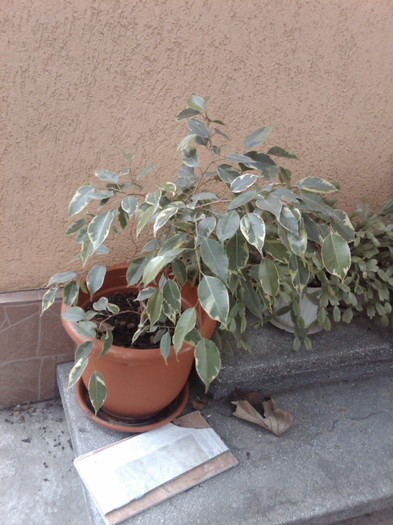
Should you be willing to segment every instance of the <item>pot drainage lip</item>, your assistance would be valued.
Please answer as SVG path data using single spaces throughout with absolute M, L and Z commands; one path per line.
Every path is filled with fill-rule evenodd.
M 88 392 L 81 378 L 76 385 L 76 394 L 79 405 L 85 414 L 92 420 L 104 427 L 121 432 L 132 433 L 139 433 L 148 431 L 164 425 L 175 419 L 183 410 L 187 403 L 189 395 L 189 387 L 187 382 L 177 397 L 159 413 L 151 417 L 143 419 L 135 419 L 118 417 L 107 413 L 101 408 L 96 415 L 89 399 Z

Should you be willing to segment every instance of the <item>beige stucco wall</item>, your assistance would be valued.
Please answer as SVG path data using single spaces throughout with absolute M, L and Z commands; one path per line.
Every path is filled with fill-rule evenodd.
M 359 197 L 366 194 L 374 205 L 380 205 L 393 191 L 392 159 L 393 67 L 393 3 L 389 0 L 177 0 L 62 0 L 35 0 L 31 2 L 1 2 L 1 116 L 3 120 L 1 148 L 1 181 L 0 292 L 43 287 L 52 273 L 65 269 L 75 252 L 73 243 L 63 235 L 67 224 L 67 204 L 78 185 L 92 178 L 94 168 L 120 169 L 126 165 L 120 151 L 134 151 L 141 164 L 159 160 L 162 167 L 158 177 L 174 179 L 179 164 L 175 150 L 184 133 L 184 126 L 173 119 L 189 94 L 211 95 L 212 113 L 226 121 L 235 149 L 241 138 L 262 124 L 276 127 L 271 142 L 293 150 L 303 159 L 297 168 L 299 175 L 309 173 L 341 181 L 343 191 L 342 205 L 350 211 Z M 126 252 L 123 239 L 113 260 L 124 260 Z

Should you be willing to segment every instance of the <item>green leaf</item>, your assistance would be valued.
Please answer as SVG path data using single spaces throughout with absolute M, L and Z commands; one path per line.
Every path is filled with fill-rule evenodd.
M 249 311 L 253 314 L 259 318 L 261 318 L 263 313 L 262 304 L 261 300 L 258 294 L 252 286 L 246 283 L 241 289 L 240 294 L 243 298 L 244 304 Z
M 82 336 L 95 338 L 97 334 L 96 333 L 97 324 L 91 321 L 83 321 L 83 320 L 74 324 L 74 327 L 77 332 Z M 64 316 L 65 311 L 62 315 Z
M 149 256 L 142 256 L 137 258 L 132 261 L 128 267 L 126 275 L 127 282 L 129 286 L 137 284 L 141 279 L 143 275 L 144 270 L 147 264 L 150 259 Z
M 235 234 L 229 241 L 226 246 L 226 252 L 228 257 L 229 265 L 229 270 L 236 271 L 242 268 L 247 264 L 249 255 L 248 246 L 246 241 L 241 234 Z
M 228 206 L 228 210 L 232 210 L 242 206 L 255 199 L 258 197 L 258 193 L 254 190 L 251 190 L 240 194 L 231 201 Z
M 152 325 L 156 323 L 159 319 L 162 311 L 163 301 L 163 292 L 161 289 L 157 289 L 155 293 L 148 299 L 147 306 L 147 313 L 149 317 L 150 321 Z
M 93 348 L 93 342 L 91 341 L 85 341 L 78 346 L 75 351 L 75 362 L 82 358 L 88 358 Z
M 66 231 L 66 235 L 68 235 L 76 232 L 80 230 L 86 223 L 86 219 L 85 218 L 81 218 L 71 224 Z
M 147 166 L 139 171 L 137 174 L 136 179 L 139 180 L 148 173 L 156 166 L 157 166 L 157 163 L 152 163 Z
M 58 289 L 57 287 L 53 287 L 48 290 L 45 293 L 42 300 L 42 306 L 41 315 L 53 304 L 55 299 L 56 293 Z
M 100 356 L 100 357 L 106 354 L 111 349 L 113 342 L 113 335 L 112 331 L 108 330 L 107 330 L 102 338 L 103 346 Z
M 199 115 L 200 111 L 190 108 L 185 108 L 176 116 L 176 120 L 180 121 L 181 120 L 187 119 L 194 116 Z
M 88 358 L 84 356 L 81 357 L 75 360 L 75 363 L 72 368 L 70 372 L 69 377 L 68 387 L 70 388 L 74 386 L 78 381 L 82 375 L 88 363 Z M 79 346 L 81 346 L 86 343 L 81 343 L 83 344 Z
M 295 187 L 296 186 L 302 190 L 304 190 L 315 193 L 325 193 L 338 192 L 337 187 L 328 181 L 319 177 L 315 177 L 307 176 L 296 183 Z
M 279 276 L 278 271 L 274 262 L 267 258 L 263 258 L 259 266 L 258 275 L 259 273 L 259 279 L 261 283 L 262 287 L 266 294 L 273 296 L 277 294 L 279 287 Z
M 289 263 L 290 254 L 286 247 L 280 240 L 270 237 L 265 239 L 264 245 L 264 249 L 276 260 L 285 264 Z
M 181 312 L 181 296 L 179 288 L 176 282 L 170 279 L 165 282 L 163 289 L 163 295 L 165 303 L 175 312 Z
M 294 153 L 277 146 L 274 146 L 267 151 L 268 155 L 272 155 L 289 158 L 293 159 L 297 159 L 298 158 Z
M 322 257 L 324 266 L 328 272 L 339 277 L 342 281 L 344 279 L 351 264 L 351 256 L 349 247 L 345 240 L 342 237 L 335 233 L 330 233 L 324 240 L 322 246 Z
M 234 236 L 234 234 L 238 231 L 240 223 L 240 219 L 238 214 L 236 211 L 228 212 L 219 219 L 217 225 L 216 232 L 218 239 L 222 242 Z
M 167 364 L 167 360 L 171 349 L 171 337 L 169 332 L 167 331 L 162 337 L 160 341 L 160 350 L 166 364 Z
M 191 134 L 193 134 L 202 138 L 205 139 L 209 138 L 210 134 L 209 130 L 204 123 L 201 122 L 197 120 L 189 120 L 187 123 L 190 135 Z
M 108 190 L 95 190 L 91 195 L 91 199 L 104 201 L 104 202 L 100 204 L 104 204 L 108 202 L 109 198 L 113 197 L 116 194 L 112 191 Z
M 107 396 L 107 390 L 104 379 L 103 375 L 99 372 L 95 371 L 90 378 L 88 387 L 89 395 L 92 404 L 96 414 L 100 408 L 101 408 L 105 401 Z
M 143 281 L 145 285 L 147 285 L 154 280 L 157 275 L 163 267 L 167 264 L 168 260 L 165 256 L 157 255 L 159 256 L 154 257 L 147 263 L 143 273 Z
M 206 265 L 212 272 L 220 277 L 226 282 L 228 270 L 228 258 L 221 244 L 214 240 L 209 238 L 203 237 L 202 239 L 201 237 L 200 252 L 203 261 Z
M 246 149 L 250 149 L 255 147 L 265 141 L 268 136 L 269 136 L 273 129 L 273 128 L 269 126 L 267 127 L 263 127 L 259 128 L 252 133 L 247 137 L 245 141 L 245 145 Z
M 66 320 L 67 320 L 71 322 L 76 322 L 85 320 L 85 311 L 81 308 L 77 306 L 73 307 L 71 307 L 66 309 L 62 314 L 62 317 Z
M 79 286 L 77 282 L 75 281 L 71 281 L 65 285 L 63 292 L 63 302 L 68 306 L 72 305 L 77 303 L 79 294 Z
M 257 215 L 253 213 L 248 213 L 241 218 L 240 224 L 240 228 L 242 233 L 246 239 L 251 245 L 255 246 L 260 253 L 262 253 L 264 243 L 265 235 L 265 224 L 262 218 Z
M 159 206 L 153 205 L 151 205 L 143 211 L 139 218 L 137 228 L 137 235 L 138 237 L 142 230 L 150 220 L 156 212 L 158 207 Z
M 88 234 L 92 244 L 94 251 L 102 244 L 107 237 L 115 217 L 113 211 L 109 211 L 98 214 L 90 223 L 88 229 Z
M 166 224 L 172 216 L 173 217 L 179 210 L 179 206 L 174 205 L 170 205 L 158 213 L 154 224 L 153 231 L 154 236 L 156 236 L 158 230 Z
M 100 180 L 117 184 L 119 183 L 119 179 L 118 175 L 114 172 L 109 170 L 101 169 L 103 170 L 95 170 L 95 174 Z
M 204 338 L 196 345 L 195 352 L 195 362 L 197 373 L 205 385 L 207 391 L 211 383 L 217 376 L 221 367 L 221 359 L 219 350 L 213 341 Z
M 257 176 L 253 174 L 249 173 L 245 173 L 235 178 L 232 182 L 230 186 L 231 191 L 234 193 L 240 193 L 244 191 L 254 184 L 257 179 Z
M 77 190 L 72 199 L 69 206 L 69 215 L 71 216 L 76 214 L 83 210 L 86 207 L 90 200 L 91 196 L 95 189 L 92 185 L 83 185 Z
M 95 265 L 89 272 L 86 279 L 86 284 L 88 289 L 90 293 L 91 300 L 96 291 L 102 287 L 106 273 L 106 267 L 103 265 Z
M 296 289 L 299 295 L 302 295 L 310 279 L 310 272 L 308 266 L 304 263 L 302 259 L 293 254 L 290 256 L 289 267 L 290 275 L 292 282 Z
M 97 311 L 102 311 L 107 309 L 109 301 L 108 302 L 108 298 L 104 297 L 101 297 L 100 299 L 92 304 L 93 309 Z
M 121 205 L 122 208 L 128 215 L 130 217 L 134 214 L 137 208 L 138 204 L 138 203 L 137 199 L 133 196 L 127 196 L 122 200 Z
M 291 210 L 288 206 L 284 205 L 281 210 L 279 222 L 283 228 L 295 235 L 299 235 L 299 227 L 298 222 L 295 216 Z
M 186 166 L 191 167 L 198 167 L 199 165 L 199 159 L 197 151 L 195 147 L 191 147 L 183 150 L 182 157 L 183 162 Z
M 189 134 L 191 135 L 187 135 L 179 144 L 177 148 L 177 151 L 180 152 L 182 151 L 190 145 L 190 143 L 194 142 L 197 135 L 195 134 Z
M 173 342 L 176 353 L 179 352 L 183 344 L 185 336 L 195 327 L 196 323 L 196 311 L 195 306 L 184 311 L 180 317 L 176 325 L 173 338 Z
M 56 283 L 57 284 L 63 284 L 74 279 L 77 275 L 74 271 L 66 271 L 64 272 L 60 272 L 53 275 L 50 279 L 48 283 L 48 287 L 49 286 Z
M 256 200 L 256 205 L 258 208 L 271 213 L 279 220 L 283 204 L 279 199 L 271 195 L 270 195 L 265 198 L 261 196 Z
M 229 311 L 229 298 L 227 289 L 220 279 L 210 276 L 204 276 L 201 280 L 198 286 L 198 298 L 204 310 L 209 314 L 211 318 L 220 322 L 226 325 Z
M 193 95 L 187 99 L 187 105 L 188 107 L 198 111 L 199 112 L 205 111 L 206 109 L 206 99 L 196 95 Z
M 219 166 L 218 166 L 217 170 L 219 178 L 224 182 L 230 185 L 236 177 L 238 177 L 240 173 L 231 165 L 229 164 L 223 164 Z
M 83 265 L 84 266 L 89 258 L 94 252 L 94 247 L 92 242 L 89 236 L 86 235 L 86 236 L 82 244 L 81 253 L 81 257 Z
M 171 264 L 172 270 L 179 284 L 179 286 L 183 286 L 186 282 L 187 278 L 187 270 L 185 265 L 182 260 L 177 260 L 175 259 Z
M 208 237 L 215 228 L 216 226 L 216 218 L 212 216 L 210 216 L 203 218 L 197 225 L 197 230 L 198 236 L 203 237 Z
M 292 252 L 301 257 L 303 257 L 306 251 L 307 245 L 308 240 L 306 230 L 302 229 L 299 231 L 299 235 L 295 235 L 290 232 L 287 233 L 287 237 L 290 249 L 292 250 Z

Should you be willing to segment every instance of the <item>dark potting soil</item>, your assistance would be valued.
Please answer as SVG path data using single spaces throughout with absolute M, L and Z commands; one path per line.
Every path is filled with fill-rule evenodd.
M 117 305 L 120 309 L 119 313 L 109 317 L 100 315 L 97 315 L 95 319 L 99 322 L 104 321 L 106 325 L 114 326 L 112 333 L 113 335 L 113 344 L 118 346 L 138 348 L 154 348 L 159 346 L 159 343 L 154 343 L 154 334 L 150 333 L 144 333 L 140 335 L 134 343 L 132 343 L 133 336 L 137 330 L 140 322 L 140 315 L 141 305 L 139 301 L 136 301 L 137 294 L 133 292 L 121 293 L 120 292 L 108 298 L 109 303 Z

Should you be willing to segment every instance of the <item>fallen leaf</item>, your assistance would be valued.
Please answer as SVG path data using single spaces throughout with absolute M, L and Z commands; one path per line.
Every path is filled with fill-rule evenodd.
M 204 398 L 200 398 L 198 395 L 191 403 L 191 404 L 194 410 L 201 410 L 207 406 L 208 406 L 209 402 L 209 399 L 205 397 Z
M 235 386 L 235 392 L 239 399 L 248 401 L 263 417 L 264 413 L 264 409 L 263 402 L 270 398 L 263 395 L 263 393 L 259 391 L 244 391 L 239 389 Z
M 272 399 L 269 399 L 263 402 L 264 415 L 262 415 L 246 400 L 232 401 L 236 408 L 233 415 L 239 418 L 258 425 L 273 433 L 277 436 L 281 436 L 293 423 L 293 417 L 288 411 L 274 408 L 274 403 Z

